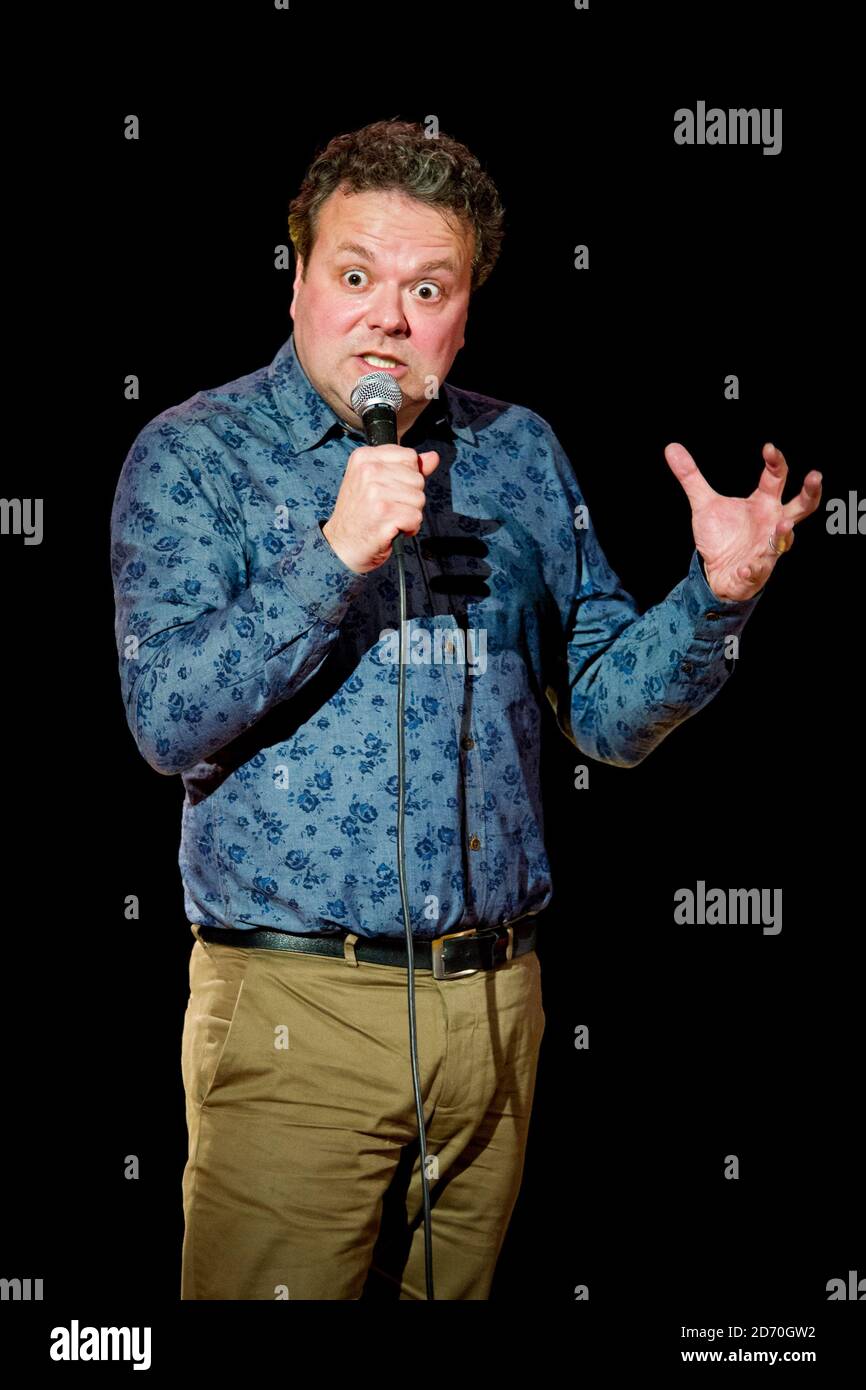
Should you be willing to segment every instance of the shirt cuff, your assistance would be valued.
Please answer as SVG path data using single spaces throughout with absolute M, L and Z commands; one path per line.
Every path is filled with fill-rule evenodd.
M 280 573 L 286 587 L 312 619 L 335 625 L 339 624 L 355 596 L 361 592 L 374 572 L 359 574 L 351 570 L 333 550 L 321 529 L 324 522 L 318 519 L 298 532 L 286 543 L 287 554 L 280 564 Z
M 764 590 L 748 600 L 727 601 L 717 597 L 707 582 L 698 552 L 694 550 L 688 574 L 680 588 L 679 618 L 675 618 L 671 629 L 678 659 L 673 683 L 688 686 L 715 685 L 721 672 L 731 670 L 724 655 L 727 638 L 741 632 Z
M 707 578 L 705 565 L 703 559 L 695 548 L 690 568 L 689 577 L 697 576 L 700 580 L 698 591 L 723 611 L 742 611 L 747 614 L 751 612 L 749 605 L 754 605 L 764 592 L 763 586 L 750 600 L 729 600 L 718 597 L 712 589 Z
M 726 601 L 717 597 L 708 584 L 698 551 L 694 549 L 687 576 L 669 597 L 675 599 L 667 626 L 670 634 L 668 639 L 672 646 L 670 671 L 668 676 L 665 702 L 675 709 L 695 710 L 702 707 L 717 691 L 736 668 L 736 661 L 726 656 L 727 638 L 740 633 L 760 598 L 762 590 L 749 600 Z

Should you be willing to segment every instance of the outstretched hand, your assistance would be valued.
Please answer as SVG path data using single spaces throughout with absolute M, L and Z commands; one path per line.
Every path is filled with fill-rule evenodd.
M 706 481 L 689 452 L 679 443 L 669 443 L 664 450 L 667 463 L 684 488 L 691 506 L 695 547 L 703 558 L 710 587 L 719 599 L 744 600 L 754 597 L 767 581 L 780 555 L 794 543 L 793 526 L 816 510 L 821 498 L 822 473 L 813 470 L 808 473 L 798 496 L 784 505 L 781 500 L 789 472 L 782 453 L 771 443 L 763 445 L 764 468 L 757 486 L 748 498 L 727 497 L 717 493 Z

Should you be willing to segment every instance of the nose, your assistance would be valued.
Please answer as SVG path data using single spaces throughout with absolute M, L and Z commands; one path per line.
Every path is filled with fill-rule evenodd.
M 408 326 L 402 305 L 400 289 L 397 285 L 389 284 L 383 281 L 378 286 L 375 295 L 368 306 L 367 323 L 369 329 L 390 335 L 406 331 Z

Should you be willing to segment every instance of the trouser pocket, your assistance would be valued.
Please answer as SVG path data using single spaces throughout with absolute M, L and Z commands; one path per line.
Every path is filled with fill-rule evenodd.
M 210 942 L 206 947 L 197 939 L 190 955 L 190 992 L 184 1023 L 182 1043 L 182 1075 L 188 1105 L 202 1107 L 215 1088 L 229 1075 L 238 1050 L 245 1003 L 251 993 L 251 975 L 255 957 L 251 950 Z

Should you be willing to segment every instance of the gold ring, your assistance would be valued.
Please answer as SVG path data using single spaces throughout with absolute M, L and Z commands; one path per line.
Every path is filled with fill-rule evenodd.
M 787 551 L 788 547 L 787 537 L 783 535 L 779 539 L 779 546 L 774 543 L 775 532 L 771 532 L 769 538 L 769 546 L 770 552 L 778 555 L 782 555 Z

